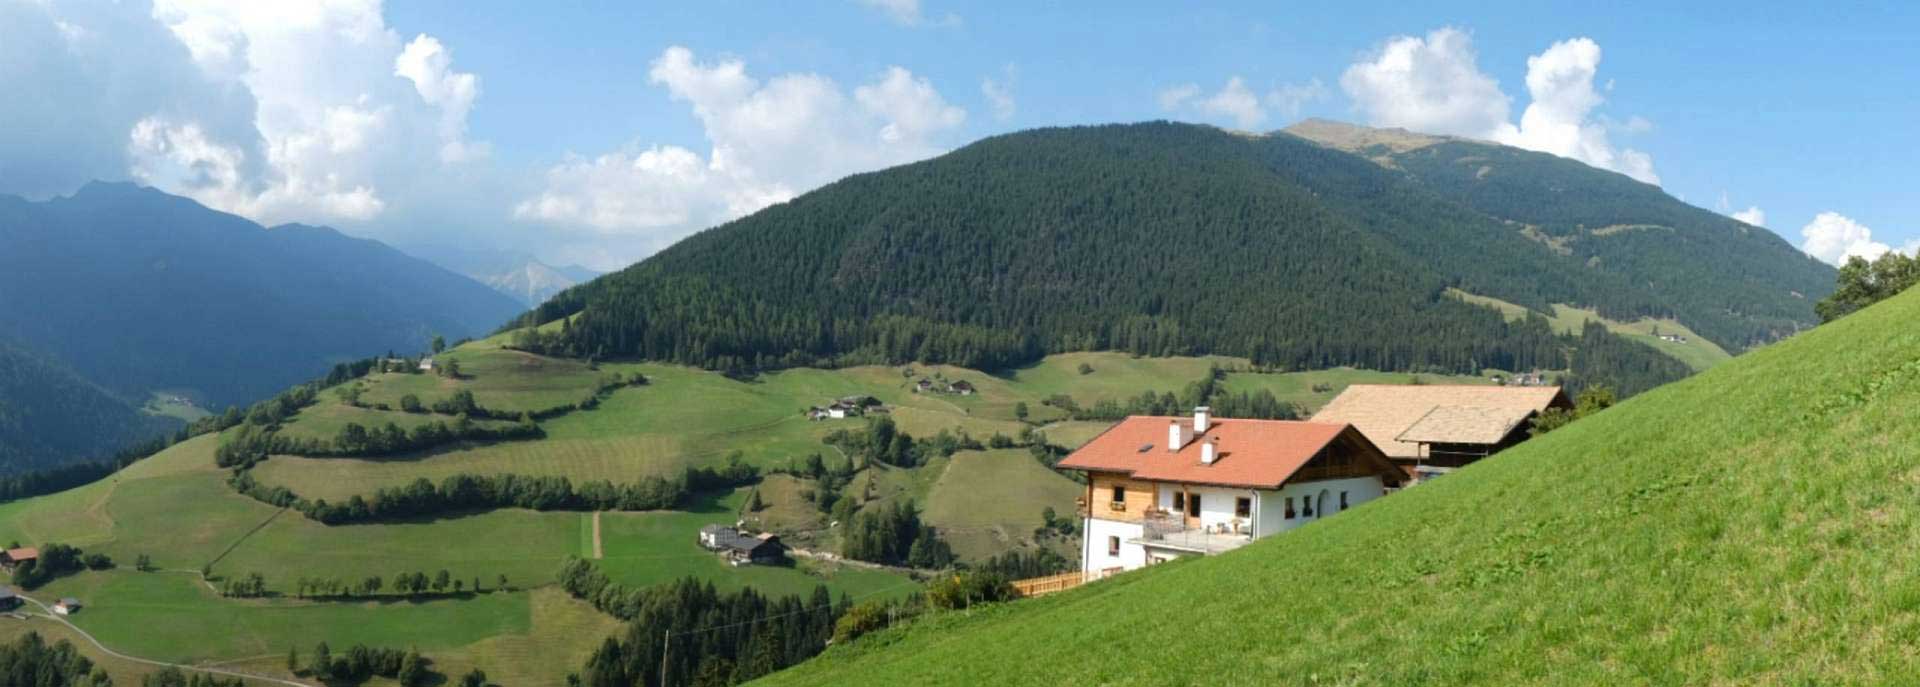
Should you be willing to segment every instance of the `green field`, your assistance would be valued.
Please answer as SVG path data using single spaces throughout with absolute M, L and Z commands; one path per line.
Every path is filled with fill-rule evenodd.
M 1719 345 L 1699 335 L 1676 320 L 1647 318 L 1629 323 L 1606 319 L 1593 310 L 1574 307 L 1566 304 L 1553 304 L 1553 313 L 1536 313 L 1546 318 L 1555 332 L 1577 334 L 1588 320 L 1599 322 L 1612 332 L 1643 343 L 1671 356 L 1698 372 L 1730 359 L 1731 355 Z M 1448 294 L 1464 301 L 1500 310 L 1510 320 L 1518 321 L 1535 312 L 1517 304 L 1449 288 Z M 1677 335 L 1685 338 L 1685 342 L 1665 341 L 1659 335 Z
M 1083 486 L 1041 465 L 1024 449 L 959 452 L 953 456 L 923 504 L 925 521 L 936 526 L 962 560 L 979 560 L 1032 543 L 1034 530 L 1042 525 L 1041 510 L 1051 506 L 1059 516 L 1071 517 Z
M 1660 684 L 1868 685 L 1905 683 L 1920 671 L 1920 598 L 1911 575 L 1920 558 L 1920 416 L 1920 294 L 1912 292 L 1659 389 L 1442 478 L 1230 554 L 1146 569 L 1058 595 L 965 614 L 949 613 L 833 649 L 817 660 L 766 680 L 766 684 L 1154 684 L 1209 681 L 1294 684 Z M 1204 641 L 1154 641 L 1141 650 L 1141 637 L 1205 637 Z

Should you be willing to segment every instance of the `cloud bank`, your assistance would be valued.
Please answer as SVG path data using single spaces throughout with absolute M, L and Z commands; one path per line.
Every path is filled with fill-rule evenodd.
M 1802 250 L 1815 258 L 1837 266 L 1845 263 L 1850 257 L 1861 257 L 1871 261 L 1895 249 L 1885 243 L 1873 239 L 1873 229 L 1837 212 L 1828 211 L 1820 213 L 1800 230 L 1803 238 Z M 1910 255 L 1920 249 L 1920 239 L 1903 246 L 1899 251 Z
M 1276 110 L 1289 119 L 1296 118 L 1304 105 L 1324 99 L 1327 94 L 1324 86 L 1317 78 L 1305 84 L 1283 84 L 1263 94 L 1255 93 L 1240 75 L 1234 75 L 1216 92 L 1207 95 L 1197 83 L 1186 83 L 1162 90 L 1157 97 L 1160 107 L 1167 112 L 1197 116 L 1204 119 L 1228 121 L 1241 130 L 1255 130 L 1268 121 L 1271 110 Z
M 1431 133 L 1471 137 L 1572 158 L 1649 183 L 1660 183 L 1650 157 L 1641 151 L 1617 147 L 1609 140 L 1609 121 L 1594 112 L 1605 100 L 1594 85 L 1602 54 L 1599 44 L 1585 37 L 1557 42 L 1541 53 L 1528 58 L 1526 84 L 1530 101 L 1517 122 L 1510 120 L 1512 100 L 1492 77 L 1480 71 L 1470 34 L 1448 26 L 1420 36 L 1395 36 L 1344 71 L 1339 84 L 1369 124 Z M 1637 116 L 1618 128 L 1628 132 L 1648 130 L 1652 124 Z

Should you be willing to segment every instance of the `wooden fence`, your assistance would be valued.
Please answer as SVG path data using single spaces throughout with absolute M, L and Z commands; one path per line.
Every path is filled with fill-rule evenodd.
M 1095 572 L 1076 571 L 1048 576 L 1011 581 L 1011 584 L 1022 597 L 1036 597 L 1067 590 L 1104 577 L 1107 573 L 1103 571 Z

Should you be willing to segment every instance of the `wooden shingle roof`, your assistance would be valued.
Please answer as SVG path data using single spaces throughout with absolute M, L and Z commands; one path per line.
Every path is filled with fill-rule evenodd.
M 1416 459 L 1419 455 L 1419 444 L 1400 437 L 1438 407 L 1460 407 L 1541 411 L 1551 407 L 1571 407 L 1560 387 L 1519 387 L 1456 385 L 1374 385 L 1356 384 L 1349 387 L 1312 417 L 1314 422 L 1350 423 L 1389 456 L 1402 459 Z M 1455 439 L 1439 434 L 1427 434 L 1427 440 L 1449 443 L 1493 443 Z
M 1437 406 L 1395 438 L 1400 442 L 1427 443 L 1497 444 L 1534 414 L 1534 410 L 1522 407 Z

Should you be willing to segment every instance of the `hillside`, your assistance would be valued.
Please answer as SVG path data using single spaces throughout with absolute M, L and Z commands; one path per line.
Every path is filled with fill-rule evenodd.
M 75 457 L 104 458 L 133 441 L 179 426 L 175 421 L 143 415 L 129 402 L 49 360 L 0 340 L 0 473 L 8 467 L 29 468 L 50 466 Z
M 700 233 L 628 269 L 564 292 L 528 316 L 532 323 L 571 318 L 557 340 L 530 343 L 556 353 L 628 355 L 734 370 L 834 361 L 844 363 L 935 361 L 985 368 L 1013 367 L 1064 350 L 1119 350 L 1148 355 L 1224 354 L 1293 370 L 1345 365 L 1386 370 L 1572 369 L 1574 379 L 1604 382 L 1631 393 L 1687 374 L 1679 361 L 1601 330 L 1590 336 L 1558 337 L 1543 323 L 1504 320 L 1498 312 L 1445 296 L 1450 286 L 1548 313 L 1555 302 L 1587 307 L 1614 319 L 1673 318 L 1735 352 L 1815 322 L 1810 302 L 1831 287 L 1832 273 L 1771 234 L 1703 224 L 1643 236 L 1712 235 L 1693 242 L 1636 242 L 1597 261 L 1539 240 L 1439 183 L 1288 134 L 1245 136 L 1201 126 L 1157 123 L 1035 130 L 989 138 L 935 159 L 846 179 L 743 219 Z M 1592 214 L 1637 221 L 1631 211 L 1582 196 L 1536 194 L 1513 202 L 1586 204 Z M 1782 283 L 1697 278 L 1709 270 L 1703 241 L 1720 247 L 1711 260 L 1741 274 L 1783 274 Z M 1611 187 L 1625 177 L 1581 166 L 1563 172 L 1564 183 Z
M 1233 682 L 1300 684 L 1890 684 L 1920 670 L 1909 640 L 1920 619 L 1911 574 L 1920 537 L 1920 513 L 1911 508 L 1919 475 L 1920 337 L 1908 324 L 1920 315 L 1920 292 L 1909 293 L 1646 394 L 1441 479 L 1223 556 L 1151 568 L 1050 597 L 937 617 L 855 642 L 765 681 L 770 685 L 887 684 L 1156 684 L 1230 675 Z
M 206 409 L 245 404 L 325 371 L 331 364 L 387 351 L 416 352 L 436 333 L 452 340 L 488 331 L 520 310 L 516 302 L 473 281 L 371 241 L 347 237 L 331 229 L 292 225 L 269 229 L 184 199 L 128 184 L 91 183 L 72 196 L 38 202 L 0 196 L 0 333 L 121 397 L 143 401 L 155 390 L 188 397 Z

